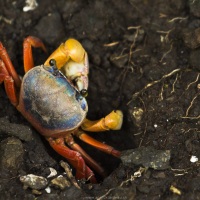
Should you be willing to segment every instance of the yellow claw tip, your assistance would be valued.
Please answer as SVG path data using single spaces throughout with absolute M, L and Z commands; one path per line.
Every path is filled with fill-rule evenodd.
M 122 111 L 118 110 L 116 110 L 112 111 L 109 115 L 106 116 L 105 121 L 106 123 L 107 121 L 106 125 L 109 129 L 114 130 L 120 130 L 123 122 L 123 115 Z
M 65 47 L 66 51 L 68 51 L 70 57 L 73 61 L 78 62 L 78 63 L 83 61 L 84 59 L 85 51 L 81 44 L 76 40 L 72 38 L 68 39 L 65 43 Z

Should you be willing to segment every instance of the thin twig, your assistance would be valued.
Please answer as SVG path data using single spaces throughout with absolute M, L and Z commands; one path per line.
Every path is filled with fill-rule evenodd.
M 190 86 L 198 81 L 200 74 L 200 73 L 198 73 L 195 81 L 188 84 L 186 88 L 186 90 L 188 90 Z
M 144 88 L 137 92 L 133 94 L 131 100 L 126 104 L 128 105 L 136 98 L 137 98 L 139 94 L 140 94 L 150 87 L 158 83 L 159 83 L 165 79 L 179 72 L 180 71 L 182 70 L 179 68 L 176 69 L 167 74 L 163 75 L 161 79 L 153 81 L 153 82 L 147 84 Z
M 195 99 L 199 96 L 200 93 L 196 94 L 198 95 L 195 95 L 190 103 L 190 104 L 186 111 L 185 117 L 188 117 L 189 112 L 194 103 Z
M 109 43 L 102 45 L 105 47 L 112 47 L 117 45 L 118 44 L 120 43 L 117 41 L 115 42 Z
M 174 21 L 181 20 L 179 21 L 187 20 L 189 18 L 187 17 L 176 17 L 170 20 L 168 20 L 169 23 L 176 22 Z
M 71 182 L 76 188 L 81 189 L 76 180 L 71 171 L 69 166 L 66 162 L 62 161 L 60 161 L 60 165 L 64 168 L 65 171 L 67 176 Z
M 122 182 L 118 187 L 119 188 L 123 187 L 124 185 L 131 181 L 132 182 L 137 178 L 141 176 L 141 175 L 145 170 L 145 168 L 140 167 L 138 171 L 133 174 L 135 175 L 130 175 L 132 176 L 128 179 Z M 110 192 L 116 189 L 116 187 L 114 188 L 112 188 L 107 191 L 103 196 L 97 198 L 97 200 L 108 199 L 106 198 L 110 193 Z

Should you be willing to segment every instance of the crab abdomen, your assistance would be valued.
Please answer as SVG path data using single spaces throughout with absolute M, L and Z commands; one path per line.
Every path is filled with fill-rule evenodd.
M 46 136 L 54 136 L 54 134 L 63 132 L 67 132 L 78 128 L 86 116 L 87 111 L 88 109 L 86 100 L 79 93 L 69 82 L 61 73 L 55 74 L 53 73 L 55 72 L 46 70 L 44 66 L 37 66 L 32 69 L 25 75 L 23 79 L 20 93 L 20 97 L 18 109 L 31 124 L 42 134 Z

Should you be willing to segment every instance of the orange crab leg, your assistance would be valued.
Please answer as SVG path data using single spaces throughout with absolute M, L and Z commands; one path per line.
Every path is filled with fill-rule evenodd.
M 110 154 L 116 157 L 120 157 L 121 153 L 113 148 L 113 147 L 100 142 L 91 137 L 82 131 L 81 130 L 77 130 L 77 132 L 75 132 L 75 135 L 80 139 L 86 143 L 91 145 L 100 150 L 107 153 L 108 154 Z
M 4 84 L 6 92 L 6 93 L 11 103 L 15 106 L 19 105 L 18 104 L 18 100 L 16 92 L 13 78 L 10 76 L 7 70 L 3 61 L 1 59 L 0 61 L 0 82 L 1 84 L 4 80 Z
M 21 81 L 18 75 L 15 70 L 13 65 L 10 59 L 6 50 L 0 41 L 0 57 L 4 63 L 9 74 L 13 79 L 15 84 L 18 88 L 21 86 Z
M 16 107 L 18 104 L 18 100 L 15 88 L 14 81 L 11 77 L 5 77 L 4 82 L 6 93 L 11 103 Z
M 123 120 L 123 113 L 119 110 L 115 110 L 117 111 L 113 111 L 104 118 L 103 118 L 99 120 L 93 121 L 86 119 L 84 121 L 82 125 L 81 126 L 82 129 L 86 131 L 97 132 L 111 130 L 119 130 L 121 128 Z
M 91 181 L 89 182 L 96 183 L 96 178 L 95 180 L 94 174 L 90 168 L 85 164 L 84 160 L 79 152 L 74 151 L 70 149 L 65 145 L 64 140 L 63 138 L 54 139 L 52 138 L 47 138 L 48 141 L 51 146 L 56 152 L 64 157 L 74 166 L 77 171 L 76 172 L 76 178 L 79 179 L 87 179 Z
M 72 136 L 71 135 L 67 135 L 65 138 L 66 143 L 74 150 L 79 152 L 83 157 L 87 164 L 97 172 L 103 177 L 107 176 L 106 175 L 104 169 L 94 160 L 76 143 L 75 142 Z
M 30 69 L 34 67 L 34 64 L 32 52 L 32 47 L 39 48 L 43 48 L 41 49 L 45 52 L 47 52 L 46 48 L 41 40 L 37 38 L 32 36 L 28 36 L 28 37 L 24 39 L 23 46 L 24 65 L 24 67 L 25 73 L 29 71 Z
M 0 85 L 5 79 L 5 77 L 9 77 L 10 76 L 8 71 L 7 70 L 3 61 L 1 59 L 0 62 L 0 76 L 1 74 L 0 78 L 1 76 L 0 81 Z

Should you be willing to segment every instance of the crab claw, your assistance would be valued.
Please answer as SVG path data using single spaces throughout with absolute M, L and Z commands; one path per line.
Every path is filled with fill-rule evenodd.
M 49 57 L 43 65 L 48 66 L 49 62 L 51 59 L 55 59 L 57 64 L 58 69 L 62 71 L 62 72 L 74 85 L 81 94 L 82 96 L 86 96 L 87 95 L 88 83 L 88 77 L 89 69 L 88 58 L 87 53 L 82 46 L 77 40 L 71 38 L 66 41 L 66 42 L 61 44 Z
M 87 53 L 85 53 L 85 59 L 81 62 L 79 62 L 79 63 L 72 60 L 71 60 L 64 65 L 61 69 L 61 70 L 66 77 L 73 82 L 75 86 L 80 92 L 83 91 L 87 91 L 88 87 L 88 77 L 89 69 Z

